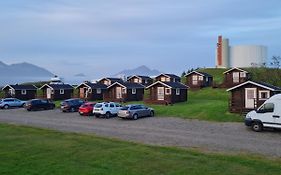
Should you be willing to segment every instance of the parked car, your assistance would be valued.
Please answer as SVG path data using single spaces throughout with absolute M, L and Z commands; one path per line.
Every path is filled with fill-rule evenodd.
M 81 99 L 75 98 L 71 99 L 63 100 L 65 101 L 61 102 L 60 107 L 63 112 L 73 112 L 78 111 L 79 107 L 83 104 L 85 103 L 85 101 Z
M 116 116 L 118 112 L 122 107 L 122 105 L 118 103 L 112 102 L 104 102 L 102 103 L 98 103 L 94 106 L 93 113 L 96 117 L 105 116 L 103 117 L 109 118 L 113 116 Z
M 261 106 L 256 110 L 254 110 L 248 113 L 245 118 L 245 125 L 251 127 L 253 131 L 259 132 L 263 130 L 265 128 L 270 128 L 281 129 L 281 94 L 279 94 L 272 96 L 270 99 L 266 100 L 262 106 Z
M 23 107 L 25 105 L 26 101 L 22 101 L 18 99 L 14 98 L 7 98 L 3 99 L 0 99 L 0 108 L 5 109 L 7 109 L 11 107 Z
M 27 101 L 25 107 L 27 111 L 42 110 L 50 110 L 55 108 L 55 104 L 51 101 L 47 99 L 35 99 Z
M 118 113 L 118 117 L 122 118 L 123 119 L 132 119 L 136 120 L 141 117 L 154 116 L 154 109 L 152 108 L 147 107 L 143 105 L 128 105 L 121 108 Z
M 78 111 L 80 115 L 87 115 L 85 116 L 93 115 L 93 109 L 96 103 L 90 102 L 86 102 L 88 103 L 85 103 L 81 106 L 79 107 L 79 111 Z

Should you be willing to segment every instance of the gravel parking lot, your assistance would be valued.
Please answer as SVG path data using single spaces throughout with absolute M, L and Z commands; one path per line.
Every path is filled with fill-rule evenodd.
M 62 131 L 84 133 L 94 133 L 99 136 L 115 138 L 147 144 L 186 147 L 209 151 L 215 151 L 231 153 L 250 153 L 262 155 L 267 155 L 275 157 L 281 157 L 281 131 L 267 131 L 260 133 L 253 132 L 245 127 L 243 123 L 219 123 L 193 120 L 189 120 L 167 117 L 153 117 L 140 119 L 135 121 L 131 120 L 124 120 L 116 118 L 106 119 L 100 119 L 92 117 L 83 117 L 78 115 L 78 113 L 63 113 L 59 110 L 44 111 L 28 112 L 23 109 L 12 109 L 8 110 L 0 110 L 0 122 L 14 124 L 46 128 Z

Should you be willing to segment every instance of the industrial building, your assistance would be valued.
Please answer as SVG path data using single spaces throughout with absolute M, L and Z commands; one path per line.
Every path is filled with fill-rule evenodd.
M 219 36 L 218 39 L 216 53 L 216 67 L 219 68 L 241 67 L 243 68 L 248 67 L 259 67 L 266 63 L 267 57 L 267 48 L 266 46 L 258 45 L 242 45 L 230 46 L 229 43 L 229 39 Z

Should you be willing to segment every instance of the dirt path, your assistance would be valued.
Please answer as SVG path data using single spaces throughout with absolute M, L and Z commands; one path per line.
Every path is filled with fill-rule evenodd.
M 156 117 L 140 119 L 136 121 L 130 120 L 122 120 L 117 118 L 105 119 L 99 119 L 79 116 L 77 113 L 62 113 L 58 110 L 33 112 L 28 112 L 23 109 L 13 109 L 9 110 L 0 110 L 0 122 L 53 129 L 61 131 L 84 133 L 95 133 L 96 135 L 149 144 L 197 148 L 212 151 L 239 153 L 250 153 L 267 155 L 277 157 L 281 157 L 281 131 L 267 131 L 260 133 L 253 132 L 245 127 L 243 123 L 220 123 L 191 120 L 186 120 L 175 118 Z

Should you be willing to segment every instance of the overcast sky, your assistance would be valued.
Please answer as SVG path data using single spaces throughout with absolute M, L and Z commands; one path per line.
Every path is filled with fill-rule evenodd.
M 245 44 L 259 44 L 268 46 L 268 57 L 275 55 L 281 55 L 280 41 L 281 31 L 281 0 L 275 0 L 191 0 L 57 0 L 0 0 L 0 60 L 7 63 L 28 62 L 44 67 L 55 73 L 63 76 L 76 74 L 82 72 L 95 78 L 106 75 L 110 75 L 126 68 L 132 68 L 143 65 L 166 72 L 179 73 L 188 68 L 197 67 L 213 67 L 215 63 L 215 52 L 217 36 L 221 34 L 230 39 L 230 45 Z

